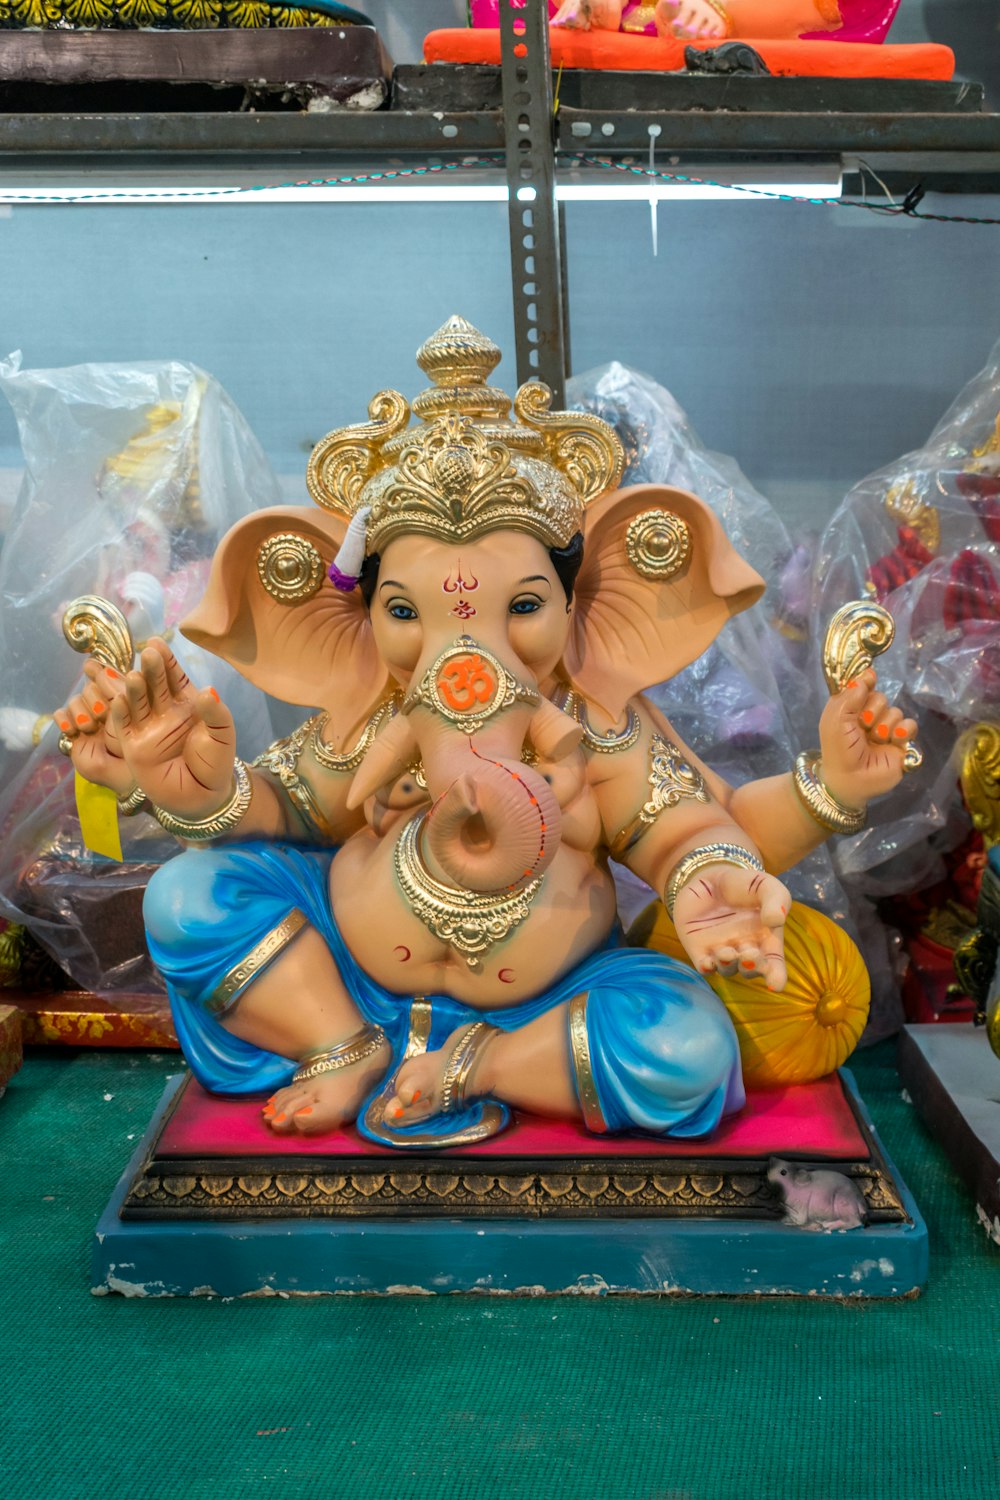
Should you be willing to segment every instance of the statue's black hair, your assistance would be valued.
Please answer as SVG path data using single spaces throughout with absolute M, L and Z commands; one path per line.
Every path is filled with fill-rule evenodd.
M 555 547 L 548 549 L 548 555 L 566 596 L 568 603 L 572 598 L 575 582 L 582 562 L 584 541 L 582 532 L 578 531 L 565 547 Z M 365 558 L 359 580 L 359 584 L 366 606 L 370 608 L 377 581 L 380 564 L 380 554 L 376 553 Z

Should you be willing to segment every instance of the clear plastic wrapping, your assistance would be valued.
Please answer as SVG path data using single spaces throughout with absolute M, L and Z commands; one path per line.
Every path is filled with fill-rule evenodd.
M 215 546 L 226 530 L 247 512 L 282 502 L 278 482 L 244 418 L 217 382 L 194 367 L 176 361 L 132 366 L 90 365 L 51 370 L 23 370 L 17 355 L 0 364 L 0 388 L 14 409 L 24 456 L 23 482 L 0 562 L 0 846 L 0 915 L 23 922 L 75 983 L 98 992 L 141 990 L 157 985 L 146 955 L 139 909 L 148 873 L 177 847 L 148 816 L 121 820 L 123 865 L 90 856 L 81 843 L 70 763 L 58 753 L 56 731 L 43 718 L 68 700 L 80 684 L 82 661 L 62 638 L 61 618 L 68 601 L 86 592 L 103 595 L 123 609 L 138 645 L 152 634 L 164 634 L 194 681 L 214 685 L 235 713 L 239 753 L 249 759 L 274 738 L 268 701 L 230 667 L 182 639 L 176 624 L 201 596 Z

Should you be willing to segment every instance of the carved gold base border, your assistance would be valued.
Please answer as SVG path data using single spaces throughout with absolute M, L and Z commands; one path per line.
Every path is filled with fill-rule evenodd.
M 765 1161 L 718 1162 L 668 1162 L 660 1158 L 654 1162 L 616 1162 L 612 1168 L 588 1164 L 519 1164 L 519 1169 L 484 1171 L 466 1166 L 450 1170 L 415 1162 L 345 1167 L 343 1160 L 305 1166 L 300 1162 L 249 1166 L 246 1162 L 151 1164 L 135 1178 L 122 1208 L 123 1219 L 236 1219 L 320 1217 L 490 1217 L 539 1218 L 640 1217 L 778 1220 L 783 1211 L 767 1179 Z M 908 1217 L 891 1177 L 881 1164 L 829 1164 L 855 1180 L 868 1205 L 870 1223 L 905 1222 Z

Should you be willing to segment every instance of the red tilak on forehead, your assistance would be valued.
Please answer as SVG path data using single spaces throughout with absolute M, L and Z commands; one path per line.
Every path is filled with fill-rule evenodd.
M 461 592 L 468 593 L 474 592 L 479 586 L 479 580 L 473 576 L 468 580 L 463 580 L 461 558 L 459 560 L 456 577 L 454 572 L 450 574 L 442 586 L 444 593 L 457 593 Z

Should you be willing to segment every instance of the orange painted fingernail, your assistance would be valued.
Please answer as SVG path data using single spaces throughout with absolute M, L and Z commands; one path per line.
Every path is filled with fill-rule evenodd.
M 116 670 L 108 666 L 105 670 L 107 676 L 114 680 L 119 680 L 120 675 Z
M 213 687 L 209 687 L 208 691 L 215 701 L 219 703 L 220 699 L 218 692 Z
M 884 724 L 880 724 L 875 731 L 877 739 L 884 741 L 888 740 L 890 733 L 888 726 Z
M 283 1112 L 274 1116 L 274 1123 L 279 1123 L 283 1122 L 286 1118 L 285 1112 Z
M 105 710 L 105 705 L 99 700 L 94 702 L 93 709 L 94 713 L 103 713 Z
M 77 724 L 82 726 L 87 724 L 90 722 L 89 715 L 79 714 L 76 717 Z
M 314 1109 L 310 1106 L 306 1106 L 296 1111 L 296 1116 L 303 1115 L 311 1115 Z
M 741 961 L 741 967 L 748 969 L 752 969 L 756 967 L 755 962 L 750 960 L 745 959 Z
M 846 684 L 846 688 L 850 689 L 856 687 L 858 684 L 858 678 L 853 678 L 848 680 Z
M 413 1095 L 411 1102 L 415 1103 L 421 1098 L 422 1092 L 421 1090 L 416 1090 Z
M 403 1108 L 397 1108 L 394 1112 L 394 1118 L 400 1118 L 403 1116 L 404 1112 Z
M 900 739 L 908 739 L 908 731 L 901 725 L 896 725 L 894 732 L 895 736 Z
M 870 726 L 873 722 L 875 716 L 873 711 L 869 709 L 865 709 L 860 716 L 863 722 L 866 726 Z
M 58 724 L 59 728 L 64 732 L 68 732 L 70 730 L 71 726 L 70 722 L 65 719 L 59 719 Z

